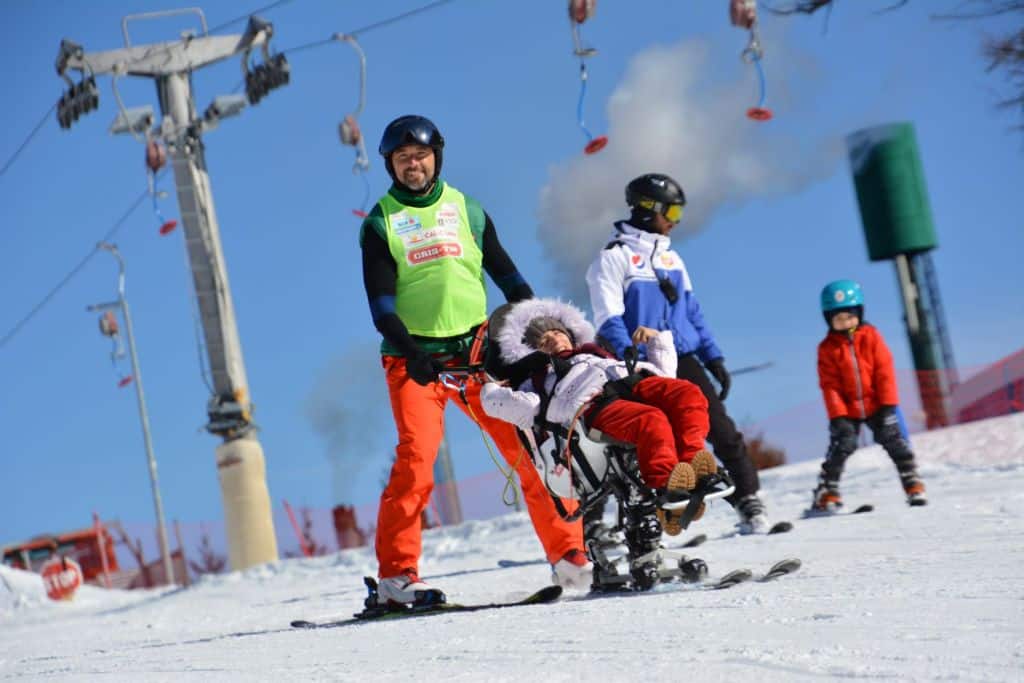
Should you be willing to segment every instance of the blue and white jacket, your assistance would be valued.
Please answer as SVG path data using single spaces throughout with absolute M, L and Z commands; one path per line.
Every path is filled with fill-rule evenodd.
M 639 325 L 658 330 L 671 330 L 677 353 L 681 355 L 693 353 L 705 364 L 723 356 L 706 323 L 683 260 L 671 247 L 671 242 L 668 236 L 643 231 L 625 222 L 616 222 L 610 242 L 589 267 L 586 276 L 595 321 L 599 335 L 610 343 L 619 357 L 631 343 L 631 335 Z M 671 304 L 659 285 L 659 279 L 667 279 L 675 288 L 678 298 L 675 304 Z M 645 345 L 640 345 L 641 358 L 646 356 Z

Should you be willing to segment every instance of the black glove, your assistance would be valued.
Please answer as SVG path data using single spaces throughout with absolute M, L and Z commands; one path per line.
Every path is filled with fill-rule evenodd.
M 720 385 L 721 390 L 718 396 L 719 400 L 724 401 L 728 395 L 731 384 L 731 379 L 729 374 L 725 367 L 723 358 L 717 358 L 705 364 L 707 369 Z
M 416 354 L 407 360 L 407 374 L 418 384 L 425 386 L 437 381 L 439 374 L 444 367 L 440 361 L 426 353 L 421 351 Z

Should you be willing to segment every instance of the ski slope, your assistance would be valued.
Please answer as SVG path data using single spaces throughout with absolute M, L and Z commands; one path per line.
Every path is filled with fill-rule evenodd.
M 372 549 L 351 550 L 320 558 L 288 560 L 242 572 L 209 577 L 188 589 L 120 592 L 84 587 L 68 605 L 48 602 L 37 576 L 0 567 L 0 678 L 24 680 L 274 680 L 574 681 L 727 680 L 784 681 L 834 679 L 1021 681 L 1024 674 L 1024 413 L 914 436 L 914 443 L 932 503 L 927 508 L 906 507 L 894 469 L 878 446 L 860 450 L 851 459 L 842 487 L 848 507 L 871 501 L 876 511 L 862 515 L 800 521 L 819 463 L 805 462 L 762 473 L 762 485 L 773 519 L 794 519 L 794 532 L 772 537 L 730 537 L 735 515 L 720 503 L 680 538 L 666 539 L 670 547 L 701 531 L 712 539 L 691 554 L 705 558 L 714 576 L 743 565 L 761 571 L 780 558 L 797 555 L 805 563 L 799 573 L 768 584 L 745 584 L 723 592 L 663 587 L 651 593 L 592 599 L 569 593 L 553 605 L 440 616 L 319 631 L 290 630 L 290 619 L 344 616 L 359 609 L 364 595 L 361 577 L 376 571 Z M 549 582 L 545 564 L 499 570 L 498 559 L 532 559 L 540 553 L 525 513 L 426 532 L 421 574 L 458 601 L 471 602 L 521 597 Z

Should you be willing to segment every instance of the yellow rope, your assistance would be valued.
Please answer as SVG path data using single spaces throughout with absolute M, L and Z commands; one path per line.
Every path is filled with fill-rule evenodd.
M 478 427 L 483 441 L 490 457 L 497 468 L 502 475 L 505 481 L 502 491 L 502 503 L 508 507 L 517 507 L 520 499 L 519 489 L 516 485 L 515 476 L 515 471 L 519 464 L 524 453 L 524 448 L 520 444 L 519 454 L 512 466 L 506 471 L 495 455 L 483 426 L 473 410 L 469 402 L 465 397 L 463 389 L 462 395 L 463 401 L 466 406 L 471 418 Z M 466 379 L 475 379 L 475 377 Z

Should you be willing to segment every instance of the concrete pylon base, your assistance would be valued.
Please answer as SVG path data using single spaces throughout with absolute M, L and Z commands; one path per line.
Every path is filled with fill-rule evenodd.
M 278 560 L 278 551 L 274 530 L 269 492 L 266 482 L 265 460 L 261 445 L 256 439 L 242 438 L 218 445 L 215 454 L 225 516 L 225 525 L 231 570 L 241 570 L 259 564 Z

